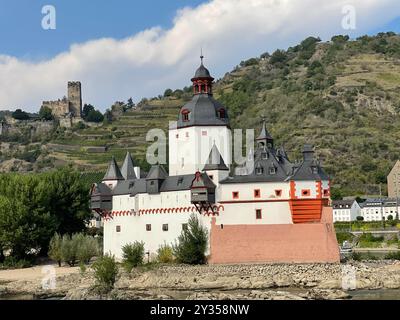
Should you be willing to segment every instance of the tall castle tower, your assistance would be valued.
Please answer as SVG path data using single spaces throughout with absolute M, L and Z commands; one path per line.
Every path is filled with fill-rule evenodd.
M 73 115 L 75 117 L 80 118 L 82 114 L 82 101 L 81 86 L 81 82 L 77 81 L 79 82 L 68 82 L 68 92 L 69 110 Z
M 220 103 L 213 98 L 212 85 L 214 79 L 210 74 L 209 70 L 203 65 L 203 56 L 201 56 L 201 65 L 196 71 L 194 76 L 191 80 L 193 84 L 193 95 L 192 100 L 185 104 L 180 111 L 178 121 L 169 126 L 169 175 L 177 175 L 192 174 L 198 171 L 202 171 L 206 165 L 211 149 L 215 146 L 218 150 L 225 164 L 229 166 L 231 163 L 231 131 L 229 125 L 229 120 L 226 108 Z

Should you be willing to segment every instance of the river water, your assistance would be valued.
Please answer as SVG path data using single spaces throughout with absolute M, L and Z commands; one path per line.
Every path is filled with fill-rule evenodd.
M 400 289 L 379 289 L 377 290 L 356 290 L 348 292 L 350 296 L 349 300 L 400 300 Z M 7 296 L 0 297 L 0 300 L 40 300 L 31 295 L 9 295 Z M 181 291 L 176 292 L 168 292 L 168 294 L 174 297 L 179 300 L 180 299 L 184 300 L 191 292 Z M 304 290 L 297 288 L 280 288 L 279 291 L 284 291 L 295 294 Z M 61 300 L 63 297 L 46 298 L 45 300 Z M 245 293 L 247 290 L 240 290 L 241 293 Z

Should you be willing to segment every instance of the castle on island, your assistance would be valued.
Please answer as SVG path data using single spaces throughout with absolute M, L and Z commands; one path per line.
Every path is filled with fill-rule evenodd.
M 313 146 L 304 145 L 302 161 L 294 163 L 290 161 L 284 148 L 277 146 L 264 123 L 255 141 L 256 148 L 247 155 L 253 165 L 241 171 L 233 171 L 231 130 L 227 108 L 213 98 L 213 78 L 202 60 L 192 79 L 193 87 L 193 98 L 180 109 L 177 122 L 169 127 L 169 172 L 161 165 L 153 165 L 148 173 L 143 172 L 128 152 L 121 169 L 113 158 L 102 181 L 94 184 L 91 189 L 91 209 L 104 218 L 104 252 L 113 254 L 120 259 L 123 245 L 137 241 L 143 241 L 147 252 L 154 255 L 161 245 L 174 243 L 185 227 L 191 214 L 196 214 L 209 231 L 208 263 L 293 262 L 297 263 L 320 262 L 339 262 L 339 250 L 333 225 L 332 209 L 330 205 L 330 183 L 329 178 L 315 157 Z

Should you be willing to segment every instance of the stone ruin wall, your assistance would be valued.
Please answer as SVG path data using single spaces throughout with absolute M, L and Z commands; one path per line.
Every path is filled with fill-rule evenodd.
M 51 101 L 43 101 L 43 102 L 42 106 L 50 108 L 54 117 L 59 118 L 63 117 L 65 114 L 69 113 L 69 103 L 67 99 L 61 99 L 63 100 Z

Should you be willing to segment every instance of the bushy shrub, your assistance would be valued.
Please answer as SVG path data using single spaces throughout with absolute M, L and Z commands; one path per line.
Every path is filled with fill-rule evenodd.
M 361 261 L 362 259 L 362 255 L 360 253 L 356 252 L 352 252 L 351 257 L 352 260 L 357 261 Z
M 390 260 L 400 260 L 400 252 L 396 251 L 398 252 L 392 252 L 388 253 L 385 257 L 385 259 Z
M 77 259 L 77 249 L 75 246 L 76 242 L 73 242 L 71 237 L 68 235 L 64 235 L 62 239 L 61 250 L 62 261 L 68 264 L 68 265 L 72 267 L 76 265 Z
M 170 246 L 166 244 L 163 245 L 158 248 L 157 253 L 157 261 L 161 263 L 172 263 L 174 260 L 173 252 L 173 248 Z
M 90 236 L 86 236 L 82 234 L 78 234 L 73 236 L 73 241 L 76 241 L 75 245 L 77 249 L 77 258 L 81 263 L 85 263 L 88 264 L 92 258 L 98 255 L 99 251 L 99 246 L 98 242 L 95 238 Z
M 54 260 L 58 263 L 59 267 L 61 267 L 61 264 L 63 260 L 62 249 L 62 238 L 57 232 L 50 241 L 48 254 L 50 258 Z
M 24 259 L 18 259 L 12 256 L 7 256 L 2 264 L 0 264 L 0 269 L 15 269 L 28 268 L 32 266 L 33 265 L 31 261 Z
M 112 290 L 116 281 L 118 273 L 118 267 L 116 262 L 114 256 L 110 255 L 104 255 L 94 262 L 92 267 L 94 271 L 94 274 L 99 291 L 104 292 L 108 292 Z
M 192 214 L 188 222 L 187 227 L 183 229 L 181 234 L 178 238 L 178 243 L 173 246 L 173 252 L 178 262 L 188 264 L 202 264 L 206 263 L 206 258 L 205 253 L 207 248 L 208 238 L 208 233 L 207 229 L 203 226 L 195 214 Z
M 56 244 L 60 246 L 58 252 L 54 250 L 56 254 L 52 258 L 58 261 L 62 261 L 66 263 L 70 266 L 75 266 L 78 261 L 81 263 L 89 263 L 91 259 L 99 254 L 100 250 L 99 242 L 96 238 L 86 235 L 80 234 L 74 234 L 71 238 L 69 235 L 65 235 L 61 238 L 57 238 L 57 234 L 53 239 L 55 249 L 57 248 Z M 52 247 L 49 248 L 52 250 Z
M 144 243 L 142 242 L 135 241 L 134 243 L 128 244 L 122 247 L 123 257 L 123 264 L 127 271 L 130 272 L 134 266 L 135 267 L 136 267 L 143 264 L 144 254 Z

